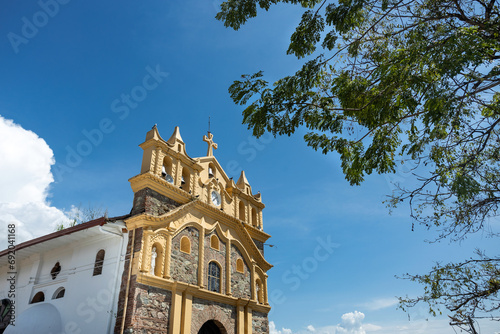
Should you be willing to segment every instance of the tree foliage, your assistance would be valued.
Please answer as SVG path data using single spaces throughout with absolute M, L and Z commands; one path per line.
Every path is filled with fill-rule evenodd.
M 287 53 L 305 61 L 298 71 L 271 84 L 265 80 L 263 72 L 246 75 L 231 85 L 229 92 L 235 103 L 245 105 L 243 120 L 258 138 L 267 131 L 275 135 L 292 135 L 299 127 L 309 129 L 304 139 L 309 146 L 324 153 L 338 152 L 346 179 L 353 185 L 360 184 L 369 173 L 394 173 L 398 163 L 410 160 L 414 161 L 417 186 L 409 189 L 400 185 L 390 198 L 392 206 L 408 200 L 413 218 L 428 227 L 436 226 L 440 232 L 439 238 L 462 239 L 470 233 L 482 231 L 495 235 L 487 223 L 492 219 L 497 219 L 500 200 L 500 140 L 499 133 L 500 111 L 500 11 L 498 1 L 491 0 L 260 0 L 226 0 L 216 17 L 228 27 L 239 29 L 248 19 L 256 16 L 259 8 L 266 10 L 278 3 L 302 6 L 305 10 L 290 40 Z M 498 307 L 471 307 L 475 301 L 492 301 L 499 296 L 495 283 L 489 293 L 465 302 L 464 307 L 457 308 L 462 299 L 452 289 L 465 281 L 486 288 L 482 273 L 489 273 L 494 277 L 486 282 L 498 282 L 500 275 L 495 264 L 498 258 L 482 258 L 458 264 L 438 265 L 429 275 L 408 277 L 425 284 L 426 293 L 419 301 L 444 305 L 452 312 L 453 324 L 468 323 L 481 311 L 488 312 L 494 319 L 499 319 Z M 466 267 L 481 275 L 461 273 Z
M 82 207 L 81 202 L 78 207 L 74 207 L 66 214 L 69 220 L 68 224 L 61 223 L 56 226 L 55 230 L 60 231 L 66 228 L 72 227 L 76 225 L 84 223 L 102 217 L 107 217 L 108 211 L 107 209 L 104 209 L 100 206 L 93 206 L 89 203 L 87 207 Z

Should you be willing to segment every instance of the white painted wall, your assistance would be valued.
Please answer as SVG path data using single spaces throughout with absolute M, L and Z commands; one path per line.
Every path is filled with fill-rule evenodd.
M 42 291 L 45 295 L 45 303 L 49 303 L 56 307 L 61 317 L 63 333 L 67 334 L 88 333 L 112 333 L 115 322 L 118 297 L 124 265 L 128 235 L 122 232 L 123 223 L 108 223 L 101 227 L 97 226 L 90 229 L 76 232 L 70 235 L 81 237 L 77 241 L 62 245 L 62 241 L 70 236 L 59 236 L 58 246 L 53 246 L 40 253 L 32 254 L 26 258 L 16 258 L 16 286 L 15 311 L 16 319 L 29 308 L 39 304 L 30 304 L 31 299 L 37 292 Z M 0 299 L 8 298 L 9 287 L 7 266 L 2 266 L 0 270 Z M 93 276 L 95 258 L 97 253 L 101 249 L 105 249 L 105 255 L 102 275 Z M 60 263 L 62 271 L 56 278 L 52 279 L 50 272 L 56 262 Z M 54 295 L 61 286 L 65 288 L 65 296 L 60 299 L 53 299 Z M 16 322 L 16 327 L 23 324 Z

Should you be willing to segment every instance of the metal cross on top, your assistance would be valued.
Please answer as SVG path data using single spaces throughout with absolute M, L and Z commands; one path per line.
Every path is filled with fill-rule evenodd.
M 207 142 L 208 145 L 207 156 L 213 156 L 213 149 L 217 149 L 218 147 L 218 145 L 217 144 L 213 142 L 213 134 L 210 132 L 208 132 L 208 136 L 204 134 L 203 141 Z

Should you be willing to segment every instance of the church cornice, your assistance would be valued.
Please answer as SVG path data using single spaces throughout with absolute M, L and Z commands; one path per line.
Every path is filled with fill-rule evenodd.
M 185 216 L 188 210 L 197 210 L 205 216 L 226 224 L 236 230 L 245 241 L 250 253 L 261 268 L 267 272 L 272 266 L 264 257 L 255 244 L 250 233 L 243 222 L 208 204 L 204 203 L 199 200 L 195 200 L 160 216 L 154 216 L 147 214 L 142 214 L 131 217 L 125 220 L 128 229 L 133 229 L 141 227 L 145 227 L 158 228 L 163 227 L 169 230 L 175 230 L 173 225 L 175 221 Z M 263 232 L 257 234 L 262 239 L 266 240 L 271 236 Z M 252 232 L 257 233 L 257 231 Z M 257 238 L 255 239 L 262 240 Z
M 234 186 L 232 186 L 227 189 L 228 192 L 232 197 L 237 196 L 248 201 L 249 201 L 256 206 L 261 210 L 265 208 L 265 206 L 261 201 L 261 199 L 260 194 L 254 195 L 252 194 L 250 195 L 243 191 L 239 188 Z
M 270 235 L 255 227 L 249 224 L 243 224 L 244 227 L 250 235 L 251 237 L 260 241 L 264 242 L 270 238 Z
M 145 172 L 147 173 L 140 174 L 129 179 L 133 192 L 135 193 L 144 188 L 149 188 L 159 193 L 160 194 L 170 198 L 179 203 L 184 204 L 191 201 L 192 195 L 182 189 L 177 187 L 163 179 L 157 176 L 150 172 Z
M 139 273 L 137 277 L 137 283 L 143 284 L 174 292 L 187 292 L 195 297 L 234 306 L 247 305 L 253 310 L 264 313 L 269 313 L 271 307 L 268 305 L 260 304 L 254 300 L 243 298 L 238 298 L 214 292 L 199 287 L 199 286 L 177 281 L 173 281 L 169 279 L 162 278 L 144 273 Z

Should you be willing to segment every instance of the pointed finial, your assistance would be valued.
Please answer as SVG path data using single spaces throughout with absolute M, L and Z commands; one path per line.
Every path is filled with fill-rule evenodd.
M 157 128 L 157 124 L 153 124 L 155 125 L 151 128 L 153 129 Z
M 251 186 L 250 185 L 247 179 L 244 171 L 242 169 L 242 171 L 238 180 L 236 184 L 241 188 L 244 188 L 245 185 Z
M 167 143 L 171 144 L 175 144 L 176 140 L 177 140 L 183 143 L 182 137 L 181 137 L 179 128 L 180 127 L 176 126 L 173 133 L 167 142 Z
M 217 149 L 218 147 L 218 145 L 217 144 L 213 142 L 213 134 L 209 131 L 206 136 L 204 134 L 203 141 L 207 142 L 208 145 L 207 156 L 213 156 L 213 149 Z

